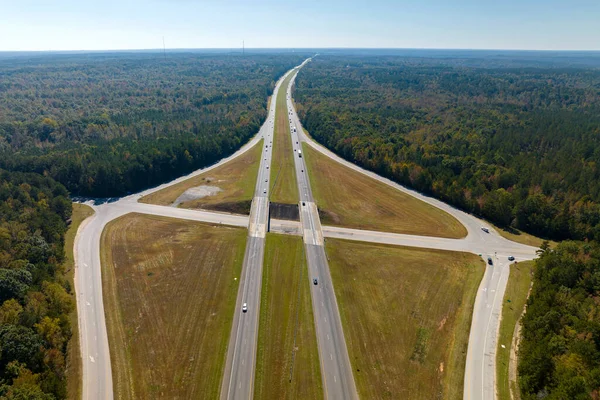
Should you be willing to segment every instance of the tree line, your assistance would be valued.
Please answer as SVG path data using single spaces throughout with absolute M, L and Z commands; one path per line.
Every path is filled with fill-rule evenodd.
M 0 60 L 0 150 L 0 167 L 10 170 L 36 172 L 52 177 L 66 186 L 73 195 L 101 197 L 119 196 L 155 185 L 208 165 L 230 154 L 257 132 L 266 115 L 266 103 L 277 79 L 287 70 L 302 60 L 302 54 L 277 55 L 269 54 L 247 55 L 184 53 L 172 53 L 165 60 L 155 55 L 126 54 L 51 56 L 16 62 L 12 60 Z
M 15 399 L 53 399 L 66 397 L 66 381 L 65 372 L 67 344 L 71 336 L 70 313 L 75 305 L 71 287 L 63 275 L 64 245 L 64 236 L 71 213 L 71 205 L 66 188 L 52 179 L 33 173 L 11 172 L 0 169 L 0 398 Z

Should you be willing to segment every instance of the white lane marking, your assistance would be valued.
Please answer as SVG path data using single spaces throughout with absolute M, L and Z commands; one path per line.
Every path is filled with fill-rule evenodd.
M 85 267 L 87 267 L 89 266 L 85 263 L 83 263 L 84 268 Z
M 90 302 L 86 301 L 86 305 L 89 306 L 91 306 Z
M 337 382 L 336 377 L 335 375 L 334 378 L 334 382 Z
M 94 363 L 95 363 L 95 361 L 94 357 L 90 356 L 89 357 L 91 362 Z
M 327 335 L 327 339 L 330 340 L 330 338 L 328 334 Z
M 332 361 L 332 354 L 330 352 L 330 358 Z

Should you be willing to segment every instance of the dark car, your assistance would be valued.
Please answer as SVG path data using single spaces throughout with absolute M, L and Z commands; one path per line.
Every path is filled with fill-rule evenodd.
M 489 265 L 493 265 L 493 262 L 491 257 L 489 257 L 488 256 L 487 261 Z
M 317 278 L 314 278 L 313 281 L 314 285 L 317 285 L 318 283 L 318 282 Z
M 513 256 L 509 256 L 508 259 L 510 261 L 514 261 L 515 259 L 515 257 Z

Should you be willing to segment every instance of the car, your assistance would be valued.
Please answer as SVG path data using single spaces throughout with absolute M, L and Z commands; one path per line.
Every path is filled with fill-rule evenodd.
M 493 265 L 493 263 L 492 258 L 488 256 L 487 261 L 489 265 Z
M 295 153 L 297 150 L 298 149 L 294 149 Z
M 302 205 L 303 206 L 305 206 L 305 202 L 303 200 Z
M 265 182 L 268 182 L 268 179 L 265 179 Z
M 510 261 L 514 261 L 515 259 L 515 257 L 511 255 L 511 256 L 508 257 L 509 262 Z
M 247 303 L 243 303 L 242 310 L 245 314 L 246 313 L 248 308 L 247 307 Z
M 296 144 L 299 144 L 297 140 Z
M 303 168 L 302 170 L 301 168 L 301 172 L 304 172 Z
M 265 194 L 267 193 L 267 189 L 265 188 L 263 191 L 264 195 Z
M 269 169 L 269 166 L 266 166 L 266 169 Z
M 482 227 L 481 230 L 487 233 L 489 233 L 489 229 L 485 227 Z
M 318 284 L 318 282 L 317 278 L 314 278 L 313 280 L 313 284 L 316 285 Z

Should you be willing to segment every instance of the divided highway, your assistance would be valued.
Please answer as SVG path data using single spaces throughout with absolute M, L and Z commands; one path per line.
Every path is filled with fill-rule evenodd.
M 508 278 L 509 266 L 506 257 L 513 254 L 519 261 L 534 258 L 536 249 L 504 239 L 492 228 L 488 234 L 481 231 L 484 222 L 437 200 L 412 191 L 344 160 L 309 138 L 302 129 L 291 100 L 291 89 L 296 75 L 290 81 L 286 98 L 291 131 L 297 180 L 300 196 L 301 222 L 271 220 L 271 230 L 283 233 L 303 235 L 311 279 L 311 291 L 325 394 L 327 398 L 353 399 L 358 397 L 349 360 L 335 296 L 323 245 L 323 237 L 330 237 L 399 245 L 470 252 L 494 258 L 494 266 L 487 266 L 475 303 L 468 350 L 464 386 L 464 399 L 495 399 L 495 363 L 496 341 L 503 296 Z M 83 371 L 83 399 L 113 399 L 113 392 L 109 348 L 103 309 L 100 252 L 100 235 L 108 222 L 128 213 L 135 212 L 249 228 L 247 244 L 221 392 L 221 399 L 252 398 L 265 235 L 267 228 L 269 174 L 275 105 L 275 99 L 269 108 L 269 115 L 258 134 L 234 154 L 211 166 L 152 189 L 93 207 L 96 214 L 83 222 L 77 234 L 74 247 L 76 264 L 75 281 Z M 303 158 L 297 156 L 303 142 L 325 155 L 353 169 L 444 210 L 458 219 L 467 228 L 468 234 L 464 239 L 446 239 L 335 227 L 321 226 Z M 246 216 L 175 208 L 138 203 L 138 198 L 217 167 L 245 153 L 263 138 L 265 139 L 250 217 Z M 278 83 L 272 98 L 276 99 L 281 84 L 288 74 L 297 72 L 307 61 L 287 73 Z M 248 311 L 242 314 L 241 307 L 246 302 Z M 317 285 L 312 284 L 313 277 L 319 281 Z

